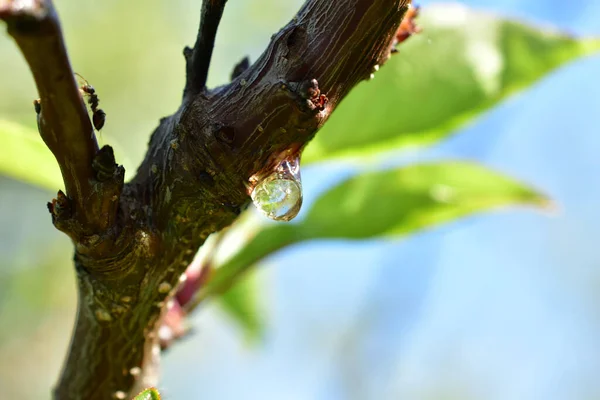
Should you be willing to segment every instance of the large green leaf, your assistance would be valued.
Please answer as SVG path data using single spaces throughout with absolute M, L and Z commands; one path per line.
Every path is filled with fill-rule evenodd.
M 211 294 L 226 291 L 245 270 L 273 252 L 292 244 L 313 239 L 363 239 L 377 237 L 399 237 L 474 213 L 511 205 L 525 205 L 545 207 L 550 204 L 547 198 L 521 183 L 473 163 L 465 162 L 443 162 L 438 163 L 414 165 L 391 170 L 371 172 L 358 175 L 341 183 L 322 195 L 310 209 L 305 219 L 295 224 L 277 224 L 268 226 L 256 234 L 242 250 L 218 269 L 213 277 L 199 294 L 199 301 Z
M 447 163 L 412 165 L 408 167 L 388 171 L 367 173 L 348 180 L 326 193 L 314 204 L 305 220 L 298 227 L 302 239 L 329 238 L 363 239 L 375 236 L 404 235 L 432 225 L 443 223 L 479 211 L 492 209 L 513 204 L 527 204 L 543 206 L 548 204 L 548 200 L 533 190 L 507 177 L 474 164 L 463 162 L 445 162 Z
M 531 84 L 562 64 L 600 50 L 600 39 L 578 39 L 562 33 L 529 26 L 471 10 L 460 4 L 426 7 L 418 20 L 424 31 L 399 47 L 400 53 L 392 57 L 370 81 L 359 84 L 340 105 L 303 154 L 303 164 L 331 158 L 346 157 L 370 157 L 382 151 L 388 151 L 404 147 L 431 143 L 444 137 L 509 95 Z
M 62 186 L 62 181 L 60 171 L 56 161 L 51 153 L 40 138 L 37 132 L 32 129 L 8 121 L 0 120 L 0 173 L 7 176 L 49 189 L 54 191 Z

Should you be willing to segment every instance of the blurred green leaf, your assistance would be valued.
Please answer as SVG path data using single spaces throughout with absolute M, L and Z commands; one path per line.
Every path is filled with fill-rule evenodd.
M 137 395 L 133 400 L 159 400 L 161 399 L 158 391 L 154 388 L 148 388 Z
M 249 340 L 255 340 L 259 338 L 263 331 L 263 321 L 261 318 L 261 306 L 259 300 L 259 288 L 257 274 L 248 274 L 240 278 L 236 285 L 232 286 L 218 298 L 219 303 L 226 313 L 237 323 L 241 326 Z
M 215 294 L 222 294 L 226 291 L 234 287 L 243 278 L 242 273 L 255 263 L 270 254 L 284 247 L 298 242 L 301 240 L 298 234 L 297 225 L 289 223 L 283 223 L 279 224 L 266 226 L 253 237 L 247 243 L 237 254 L 232 257 L 217 269 L 214 274 L 204 287 L 199 291 L 193 303 L 199 303 L 205 299 L 208 295 Z
M 0 120 L 0 170 L 0 174 L 35 185 L 40 186 L 55 191 L 63 186 L 60 171 L 55 158 L 39 136 L 37 132 L 32 129 L 11 122 Z
M 394 170 L 365 173 L 352 178 L 333 188 L 318 199 L 298 228 L 300 237 L 304 239 L 329 238 L 363 239 L 376 236 L 396 236 L 403 235 L 480 211 L 487 210 L 509 205 L 522 204 L 544 207 L 549 205 L 548 199 L 520 183 L 476 164 L 465 162 L 442 162 L 444 163 L 414 165 Z
M 469 9 L 462 4 L 426 6 L 418 20 L 424 31 L 399 47 L 400 53 L 392 57 L 370 81 L 361 83 L 341 104 L 307 148 L 303 155 L 303 164 L 332 158 L 345 157 L 369 157 L 383 151 L 395 150 L 403 147 L 428 144 L 441 139 L 511 94 L 530 85 L 564 63 L 600 50 L 600 39 L 578 39 L 559 32 L 535 28 Z
M 521 183 L 477 164 L 466 162 L 442 162 L 438 163 L 414 165 L 391 170 L 364 173 L 348 179 L 322 195 L 314 204 L 303 221 L 295 224 L 278 224 L 268 226 L 256 234 L 244 248 L 216 271 L 213 277 L 199 294 L 198 302 L 213 293 L 221 293 L 231 287 L 243 272 L 268 255 L 286 246 L 303 241 L 317 239 L 363 239 L 375 237 L 398 237 L 478 212 L 513 205 L 528 205 L 547 208 L 551 203 L 547 198 Z

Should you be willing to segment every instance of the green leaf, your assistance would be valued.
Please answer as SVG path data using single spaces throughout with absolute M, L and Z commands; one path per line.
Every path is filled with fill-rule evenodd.
M 0 120 L 0 169 L 0 173 L 22 181 L 49 189 L 54 191 L 63 186 L 60 171 L 56 161 L 54 157 L 43 142 L 35 130 L 7 121 Z
M 445 162 L 443 163 L 414 165 L 394 170 L 365 173 L 347 180 L 326 193 L 316 201 L 304 221 L 298 226 L 299 234 L 303 239 L 328 238 L 362 239 L 378 236 L 400 236 L 484 210 L 494 209 L 508 205 L 521 204 L 545 207 L 550 204 L 547 198 L 518 182 L 476 164 L 464 162 Z
M 253 341 L 260 338 L 264 328 L 260 310 L 262 309 L 259 299 L 259 288 L 257 275 L 253 273 L 241 277 L 237 283 L 231 287 L 218 298 L 220 305 L 227 314 L 237 323 L 241 326 L 249 340 Z
M 562 33 L 529 26 L 471 10 L 460 4 L 426 6 L 418 20 L 424 31 L 399 46 L 399 54 L 393 56 L 370 81 L 359 84 L 341 104 L 303 153 L 303 164 L 332 158 L 349 157 L 369 158 L 381 152 L 399 149 L 407 146 L 424 145 L 440 140 L 511 94 L 530 85 L 564 63 L 600 50 L 600 39 L 578 39 Z
M 158 391 L 154 388 L 148 388 L 137 395 L 133 400 L 159 400 L 161 399 Z
M 229 288 L 244 271 L 270 254 L 292 244 L 313 239 L 364 239 L 378 237 L 399 237 L 430 227 L 478 212 L 514 205 L 545 207 L 552 205 L 548 199 L 525 185 L 503 175 L 476 164 L 467 162 L 442 162 L 438 163 L 414 165 L 391 170 L 370 172 L 358 175 L 341 183 L 322 195 L 315 203 L 304 220 L 295 224 L 277 224 L 268 226 L 254 236 L 247 245 L 215 272 L 213 277 L 199 294 L 200 300 L 213 293 L 221 293 Z

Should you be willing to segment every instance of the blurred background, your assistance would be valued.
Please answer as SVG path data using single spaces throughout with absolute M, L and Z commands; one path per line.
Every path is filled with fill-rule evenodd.
M 552 198 L 559 208 L 551 214 L 521 208 L 473 216 L 399 240 L 312 242 L 293 246 L 268 258 L 259 271 L 263 333 L 258 341 L 248 341 L 242 329 L 211 301 L 192 317 L 193 334 L 164 354 L 161 393 L 168 399 L 448 399 L 571 399 L 600 399 L 600 253 L 597 242 L 600 235 L 600 131 L 600 56 L 575 61 L 549 75 L 526 91 L 512 97 L 438 145 L 395 155 L 392 161 L 397 164 L 434 159 L 473 159 L 535 186 Z M 184 81 L 183 45 L 193 45 L 201 0 L 157 1 L 56 1 L 74 68 L 96 87 L 108 118 L 101 140 L 112 145 L 131 178 L 146 149 L 146 143 L 159 118 L 173 112 L 179 104 Z M 53 228 L 45 205 L 55 193 L 0 175 L 0 397 L 8 399 L 48 399 L 67 347 L 75 311 L 75 289 L 69 240 Z M 302 0 L 230 0 L 219 32 L 209 79 L 211 86 L 227 82 L 233 65 L 246 55 L 255 61 L 273 34 L 297 12 Z M 556 1 L 552 0 L 469 0 L 466 5 L 535 24 L 550 25 L 581 36 L 600 36 L 600 2 L 593 0 Z M 31 100 L 37 96 L 29 71 L 13 41 L 4 33 L 0 39 L 0 118 L 35 127 Z M 351 167 L 342 163 L 302 169 L 307 204 Z M 413 46 L 428 46 L 431 40 L 426 32 L 413 39 Z

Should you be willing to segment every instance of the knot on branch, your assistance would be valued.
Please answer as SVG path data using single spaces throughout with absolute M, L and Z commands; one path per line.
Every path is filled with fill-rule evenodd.
M 221 127 L 214 132 L 215 139 L 222 144 L 226 145 L 228 147 L 232 150 L 235 150 L 236 146 L 235 145 L 236 131 L 234 127 L 229 126 Z
M 308 36 L 307 31 L 305 27 L 300 25 L 298 26 L 294 26 L 289 33 L 286 40 L 286 44 L 287 48 L 290 53 L 298 53 L 304 49 L 307 44 Z
M 325 95 L 321 93 L 317 79 L 312 79 L 307 81 L 301 82 L 298 86 L 298 92 L 301 97 L 307 100 L 306 104 L 310 110 L 320 112 L 324 110 L 327 103 L 328 99 Z
M 304 111 L 313 112 L 318 113 L 324 111 L 328 101 L 327 95 L 321 93 L 317 79 L 310 79 L 299 82 L 282 83 L 282 87 L 290 92 L 296 99 Z

